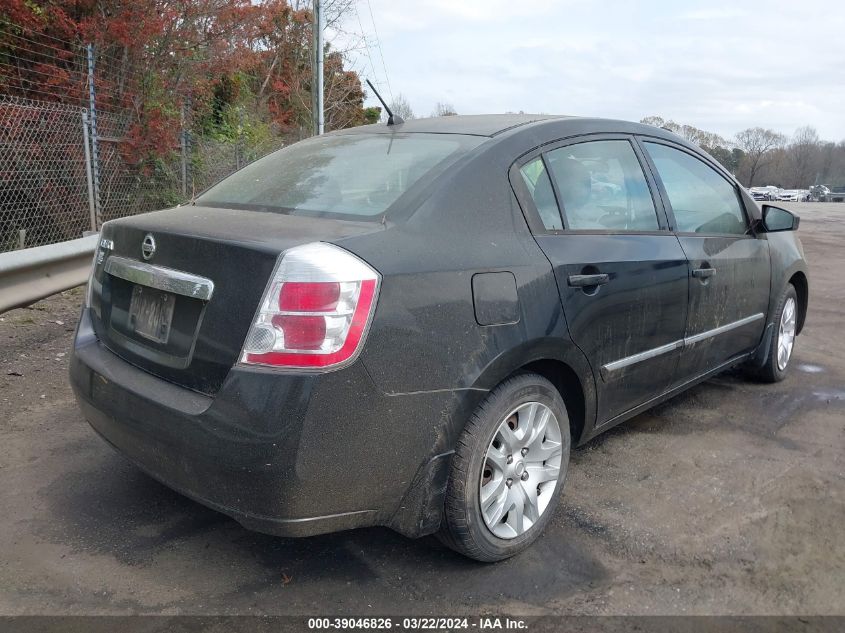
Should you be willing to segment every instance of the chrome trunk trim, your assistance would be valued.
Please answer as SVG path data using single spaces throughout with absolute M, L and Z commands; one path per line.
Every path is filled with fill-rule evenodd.
M 111 275 L 133 283 L 180 295 L 207 301 L 213 296 L 214 283 L 209 279 L 178 270 L 157 266 L 126 258 L 111 255 L 106 261 L 104 271 Z

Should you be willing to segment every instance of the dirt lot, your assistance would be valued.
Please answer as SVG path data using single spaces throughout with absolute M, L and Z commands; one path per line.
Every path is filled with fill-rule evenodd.
M 302 540 L 287 540 L 248 532 L 231 520 L 175 494 L 126 463 L 93 434 L 77 410 L 66 380 L 69 347 L 82 294 L 79 289 L 0 318 L 0 614 L 367 614 L 392 613 L 475 614 L 489 611 L 535 614 L 845 614 L 845 336 L 842 331 L 845 298 L 845 204 L 801 204 L 801 234 L 811 266 L 811 307 L 805 331 L 798 339 L 791 375 L 779 385 L 752 384 L 730 371 L 617 428 L 575 452 L 561 507 L 542 539 L 524 555 L 498 565 L 479 565 L 451 553 L 430 538 L 411 542 L 385 529 L 368 529 Z

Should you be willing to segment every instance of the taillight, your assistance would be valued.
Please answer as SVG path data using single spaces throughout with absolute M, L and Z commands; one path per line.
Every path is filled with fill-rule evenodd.
M 101 237 L 98 241 L 98 243 L 94 250 L 91 268 L 86 288 L 84 308 L 92 308 L 93 291 L 93 287 L 96 282 L 96 275 L 97 267 L 102 264 L 105 258 L 109 252 L 114 250 L 114 241 Z
M 298 368 L 332 368 L 351 362 L 360 350 L 376 303 L 380 275 L 366 263 L 341 248 L 325 243 L 311 243 L 286 250 L 278 264 L 247 337 L 240 361 L 246 364 Z

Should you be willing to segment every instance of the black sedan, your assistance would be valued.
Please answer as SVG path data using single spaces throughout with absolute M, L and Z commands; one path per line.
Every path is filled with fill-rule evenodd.
M 808 309 L 808 277 L 794 215 L 777 207 L 758 207 L 738 183 L 707 154 L 665 130 L 639 124 L 588 118 L 507 115 L 442 118 L 343 130 L 294 144 L 241 169 L 185 206 L 105 223 L 73 349 L 70 380 L 84 415 L 103 438 L 152 477 L 256 530 L 289 537 L 382 524 L 412 537 L 436 533 L 451 547 L 477 560 L 494 561 L 516 554 L 537 538 L 555 510 L 566 476 L 572 447 L 730 366 L 741 365 L 758 380 L 782 380 Z

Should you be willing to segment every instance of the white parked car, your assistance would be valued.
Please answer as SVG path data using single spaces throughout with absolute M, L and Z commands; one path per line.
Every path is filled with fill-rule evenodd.
M 749 191 L 753 198 L 758 201 L 768 201 L 779 200 L 778 196 L 781 190 L 777 187 L 773 186 L 763 186 L 761 187 L 751 187 Z
M 778 195 L 777 200 L 782 201 L 789 201 L 800 202 L 809 201 L 810 197 L 810 193 L 809 190 L 799 189 L 790 189 L 788 190 L 782 190 L 780 194 Z

